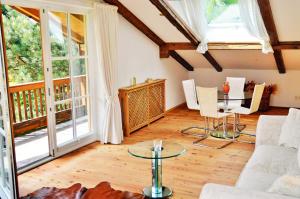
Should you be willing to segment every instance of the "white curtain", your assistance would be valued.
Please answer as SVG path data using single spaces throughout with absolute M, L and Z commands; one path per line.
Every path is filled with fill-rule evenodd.
M 118 33 L 118 18 L 117 7 L 100 3 L 95 3 L 94 13 L 95 43 L 97 47 L 95 53 L 97 61 L 97 66 L 95 67 L 93 77 L 95 78 L 94 85 L 94 93 L 96 108 L 96 127 L 99 132 L 99 138 L 102 143 L 120 144 L 123 139 L 122 123 L 120 105 L 118 96 L 117 77 L 118 70 L 117 55 Z
M 208 45 L 207 44 L 208 42 L 207 37 L 208 25 L 207 20 L 205 15 L 206 11 L 206 4 L 207 0 L 183 0 L 185 1 L 180 1 L 185 20 L 186 22 L 193 30 L 198 36 L 201 42 L 197 48 L 197 51 L 201 53 L 205 53 L 208 49 Z
M 269 53 L 273 53 L 273 50 L 271 45 L 270 44 L 270 39 L 267 32 L 262 18 L 257 0 L 239 0 L 239 2 L 240 14 L 241 18 L 245 24 L 247 29 L 248 29 L 249 33 L 258 39 L 262 45 L 262 52 L 266 54 Z

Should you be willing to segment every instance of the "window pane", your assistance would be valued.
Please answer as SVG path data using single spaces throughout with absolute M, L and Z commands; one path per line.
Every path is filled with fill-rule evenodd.
M 7 155 L 6 139 L 1 133 L 0 136 L 0 158 L 1 158 L 0 162 L 1 178 L 1 182 L 2 186 L 7 187 L 8 187 L 9 179 L 9 175 L 8 177 L 9 171 L 8 173 L 9 169 L 8 166 L 10 163 L 8 158 Z
M 68 39 L 68 33 L 67 22 L 68 18 L 66 13 L 58 12 L 49 12 L 49 24 L 51 43 L 51 53 L 53 57 L 62 57 L 67 56 L 68 52 L 68 47 L 67 43 Z
M 69 99 L 71 98 L 71 84 L 69 70 L 69 62 L 66 60 L 61 60 L 57 61 L 53 61 L 52 64 L 53 72 L 52 70 L 53 76 L 53 82 L 54 88 L 55 100 L 58 101 Z
M 72 50 L 72 55 L 75 56 L 82 56 L 86 55 L 85 33 L 86 32 L 85 27 L 86 26 L 85 21 L 85 16 L 78 14 L 71 14 L 70 16 L 71 30 L 72 46 L 71 44 Z
M 60 104 L 56 104 L 56 135 L 57 143 L 58 145 L 62 145 L 62 144 L 73 140 L 74 138 L 73 133 L 73 129 L 72 110 L 72 105 L 71 101 L 68 101 Z
M 76 128 L 77 136 L 80 137 L 84 135 L 89 133 L 90 131 L 89 116 L 88 112 L 89 108 L 89 98 L 84 98 L 86 97 L 79 99 L 77 99 L 75 104 L 76 106 L 75 110 L 76 124 Z
M 87 95 L 87 78 L 86 67 L 86 63 L 85 59 L 78 59 L 74 61 L 73 62 L 73 66 L 72 70 L 73 74 L 73 85 L 75 96 L 76 97 L 83 96 Z
M 216 24 L 225 23 L 240 23 L 241 21 L 238 3 L 238 0 L 220 0 L 216 1 L 207 1 L 207 3 L 206 16 L 209 24 L 212 23 Z

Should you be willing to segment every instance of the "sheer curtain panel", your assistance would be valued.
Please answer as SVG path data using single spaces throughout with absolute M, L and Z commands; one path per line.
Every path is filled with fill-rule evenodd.
M 204 53 L 208 50 L 208 46 L 207 44 L 208 42 L 207 37 L 208 25 L 207 20 L 205 15 L 206 11 L 206 4 L 207 0 L 183 0 L 185 1 L 180 1 L 181 3 L 182 10 L 185 18 L 186 23 L 190 26 L 200 39 L 201 41 L 197 48 L 197 52 L 205 54 Z
M 123 139 L 123 135 L 121 113 L 120 104 L 118 96 L 118 86 L 117 88 L 118 79 L 117 75 L 118 71 L 117 55 L 118 39 L 118 18 L 117 7 L 100 3 L 95 3 L 94 14 L 95 41 L 96 47 L 97 66 L 94 70 L 94 92 L 96 107 L 96 127 L 99 133 L 99 138 L 102 143 L 120 144 Z
M 269 53 L 273 53 L 273 51 L 272 47 L 270 43 L 270 39 L 265 27 L 260 11 L 259 6 L 257 0 L 239 0 L 239 2 L 240 14 L 241 18 L 245 24 L 247 29 L 251 35 L 252 35 L 258 39 L 262 45 L 262 52 L 266 54 Z

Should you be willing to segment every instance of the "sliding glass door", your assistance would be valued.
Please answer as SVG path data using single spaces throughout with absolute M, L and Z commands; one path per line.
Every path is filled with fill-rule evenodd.
M 86 16 L 81 14 L 76 14 L 65 12 L 48 11 L 49 32 L 50 50 L 51 48 L 50 58 L 51 72 L 54 96 L 53 97 L 53 117 L 55 121 L 54 125 L 57 148 L 61 148 L 66 145 L 78 142 L 81 137 L 90 134 L 90 126 L 89 101 L 87 63 L 88 63 L 86 37 Z
M 0 34 L 1 49 L 0 56 L 0 198 L 4 199 L 17 198 L 17 184 L 15 167 L 14 158 L 13 146 L 12 141 L 13 141 L 10 127 L 10 121 L 9 117 L 7 89 L 4 59 L 2 39 L 2 34 Z
M 14 140 L 18 169 L 50 156 L 50 150 L 47 123 L 47 109 L 45 85 L 44 65 L 42 57 L 43 53 L 42 48 L 41 34 L 40 11 L 39 9 L 17 6 L 2 5 L 1 9 L 2 13 L 4 34 L 6 50 L 8 81 L 8 94 L 11 101 L 11 110 Z

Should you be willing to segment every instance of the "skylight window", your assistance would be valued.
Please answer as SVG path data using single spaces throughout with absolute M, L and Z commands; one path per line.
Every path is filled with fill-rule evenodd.
M 238 0 L 207 0 L 205 18 L 206 16 L 208 29 L 207 32 L 207 38 L 208 42 L 236 43 L 250 42 L 258 43 L 258 39 L 250 35 L 245 25 L 241 19 L 239 6 L 238 4 Z M 170 7 L 189 25 L 188 19 L 184 11 L 184 0 L 168 0 Z
M 217 24 L 236 23 L 241 23 L 241 19 L 239 10 L 237 2 L 239 1 L 235 0 L 209 0 L 211 1 L 207 1 L 206 16 L 209 25 L 210 24 Z

